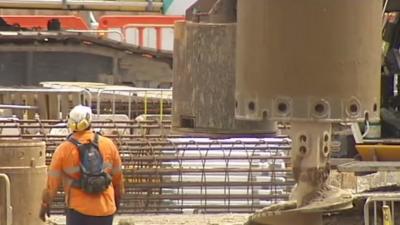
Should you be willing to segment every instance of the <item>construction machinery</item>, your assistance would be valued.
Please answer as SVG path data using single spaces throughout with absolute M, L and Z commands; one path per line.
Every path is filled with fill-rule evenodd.
M 100 0 L 94 1 L 64 0 L 57 1 L 47 0 L 34 0 L 10 1 L 2 0 L 0 3 L 0 8 L 7 9 L 7 8 L 14 9 L 35 9 L 58 10 L 82 10 L 105 11 L 126 11 L 130 12 L 134 11 L 139 12 L 161 12 L 162 10 L 163 4 L 161 0 L 150 0 L 152 1 L 145 0 L 123 1 L 104 1 Z
M 250 213 L 274 203 L 287 199 L 293 182 L 288 168 L 290 141 L 286 136 L 258 137 L 217 138 L 204 134 L 200 137 L 172 133 L 170 116 L 172 91 L 168 89 L 145 89 L 87 83 L 61 83 L 51 82 L 41 84 L 47 88 L 23 89 L 2 89 L 2 106 L 9 106 L 9 117 L 0 120 L 0 138 L 13 140 L 30 139 L 46 141 L 45 161 L 48 166 L 57 145 L 64 141 L 68 131 L 66 127 L 65 113 L 76 104 L 91 105 L 95 114 L 92 128 L 113 139 L 119 148 L 124 167 L 125 185 L 126 192 L 122 200 L 120 212 L 125 214 L 144 213 L 178 213 L 193 212 L 216 213 Z M 51 209 L 51 214 L 63 214 L 65 206 L 62 192 L 59 192 Z M 25 103 L 31 107 L 15 107 Z M 49 99 L 48 104 L 43 104 L 43 99 Z M 42 102 L 39 106 L 33 104 Z M 19 209 L 14 204 L 15 210 Z
M 162 42 L 157 42 L 166 31 L 161 29 L 156 35 L 148 36 L 149 40 L 144 44 L 144 34 L 148 34 L 147 30 L 158 25 L 147 25 L 142 21 L 151 20 L 155 23 L 167 19 L 159 19 L 155 16 L 132 16 L 125 18 L 124 22 L 117 31 L 111 18 L 106 16 L 101 21 L 102 29 L 81 29 L 88 26 L 76 16 L 52 16 L 3 16 L 4 25 L 0 27 L 1 36 L 0 41 L 1 48 L 0 57 L 4 63 L 1 78 L 2 86 L 19 85 L 37 85 L 43 81 L 72 81 L 103 82 L 111 84 L 121 84 L 144 87 L 170 87 L 172 78 L 172 56 L 170 50 L 162 50 Z M 134 29 L 146 29 L 146 32 L 139 32 L 138 37 L 142 41 L 135 46 L 128 42 L 121 42 L 128 35 L 135 35 Z M 52 20 L 58 21 L 60 28 L 56 30 L 48 30 L 46 23 Z M 168 20 L 171 24 L 180 17 L 173 17 Z M 104 36 L 106 34 L 120 39 L 114 40 Z M 122 31 L 123 25 L 131 25 L 126 27 Z M 153 48 L 153 37 L 155 43 Z
M 371 139 L 380 119 L 381 40 L 382 18 L 386 10 L 394 11 L 398 3 L 394 1 L 365 1 L 361 4 L 357 1 L 243 1 L 203 1 L 196 2 L 187 12 L 188 21 L 177 25 L 176 32 L 174 74 L 173 127 L 180 131 L 201 132 L 210 132 L 216 135 L 256 135 L 274 132 L 267 124 L 277 121 L 281 124 L 290 124 L 290 128 L 286 133 L 292 138 L 291 165 L 296 185 L 288 202 L 268 207 L 256 213 L 249 218 L 248 224 L 294 224 L 343 224 L 370 224 L 370 203 L 374 204 L 374 221 L 385 219 L 389 222 L 388 215 L 393 212 L 397 200 L 395 192 L 383 194 L 376 192 L 364 195 L 360 194 L 355 196 L 350 193 L 329 185 L 327 181 L 331 169 L 328 162 L 332 151 L 332 124 L 353 124 L 352 127 L 358 127 L 358 123 L 366 124 L 365 136 L 368 132 Z M 393 163 L 385 165 L 366 162 L 372 170 L 393 170 Z M 220 112 L 228 119 L 231 114 L 235 123 L 224 128 L 220 126 Z M 221 85 L 235 92 L 235 99 L 231 101 L 232 94 L 219 95 Z M 353 164 L 340 167 L 352 172 L 361 172 L 360 165 Z M 225 107 L 218 106 L 219 99 L 215 95 L 227 101 Z M 382 150 L 387 158 L 392 158 L 392 151 Z M 363 149 L 371 146 L 357 146 L 363 156 Z M 358 211 L 360 205 L 364 206 L 364 213 Z M 233 79 L 229 79 L 228 73 L 234 73 Z M 382 208 L 384 216 L 376 214 Z
M 394 0 L 382 3 L 374 0 L 339 0 L 335 1 L 321 0 L 276 1 L 272 0 L 199 0 L 186 11 L 186 21 L 176 23 L 174 39 L 174 62 L 171 61 L 171 52 L 162 51 L 162 42 L 156 41 L 151 50 L 144 48 L 144 23 L 154 20 L 140 18 L 141 24 L 123 24 L 116 33 L 123 40 L 132 29 L 138 48 L 99 38 L 85 36 L 83 31 L 45 32 L 40 31 L 5 33 L 3 45 L 10 51 L 28 46 L 33 51 L 40 51 L 44 46 L 47 52 L 56 49 L 84 51 L 107 47 L 102 53 L 115 57 L 101 65 L 111 65 L 113 76 L 121 71 L 125 61 L 147 62 L 146 68 L 159 66 L 161 71 L 167 71 L 165 65 L 174 67 L 174 89 L 147 89 L 96 84 L 42 83 L 44 87 L 32 89 L 0 89 L 2 106 L 10 108 L 12 117 L 0 121 L 1 137 L 17 139 L 26 138 L 46 141 L 46 164 L 66 133 L 64 116 L 72 106 L 79 103 L 91 106 L 97 115 L 93 127 L 113 139 L 121 150 L 127 192 L 122 201 L 121 213 L 183 213 L 189 210 L 208 213 L 237 212 L 256 213 L 249 218 L 248 224 L 302 224 L 369 224 L 371 219 L 376 223 L 384 221 L 388 225 L 396 219 L 395 210 L 400 196 L 394 191 L 351 194 L 327 183 L 331 168 L 329 164 L 332 151 L 332 124 L 345 123 L 376 123 L 380 116 L 380 102 L 379 93 L 381 45 L 382 8 L 393 10 L 397 4 Z M 52 213 L 63 213 L 63 193 L 59 192 Z M 150 25 L 158 38 L 171 24 Z M 3 215 L 11 215 L 9 194 L 2 202 Z M 122 16 L 117 19 L 105 18 L 104 26 L 126 18 Z M 24 71 L 29 79 L 35 78 L 28 66 Z M 28 54 L 26 58 L 27 65 L 32 65 L 35 59 Z M 341 166 L 342 170 L 353 171 L 355 166 Z M 7 191 L 9 187 L 6 177 L 1 183 Z M 74 1 L 64 1 L 63 8 Z M 0 217 L 10 223 L 10 216 Z M 116 52 L 110 54 L 109 45 Z M 103 27 L 98 33 L 106 31 Z

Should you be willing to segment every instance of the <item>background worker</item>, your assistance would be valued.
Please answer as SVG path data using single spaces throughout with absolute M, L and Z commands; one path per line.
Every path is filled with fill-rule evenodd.
M 63 182 L 64 193 L 65 191 L 66 213 L 67 225 L 112 225 L 113 220 L 113 216 L 119 207 L 120 198 L 123 191 L 123 179 L 121 169 L 121 159 L 116 145 L 108 138 L 98 135 L 91 130 L 92 112 L 89 107 L 78 105 L 73 108 L 69 114 L 68 119 L 68 126 L 72 133 L 66 140 L 58 146 L 52 158 L 48 173 L 47 187 L 43 192 L 43 196 L 40 214 L 40 218 L 45 222 L 52 201 L 59 187 Z M 91 170 L 98 166 L 103 172 L 103 176 L 91 176 Z

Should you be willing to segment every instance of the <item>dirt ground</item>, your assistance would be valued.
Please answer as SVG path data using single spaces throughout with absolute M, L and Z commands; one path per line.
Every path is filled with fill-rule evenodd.
M 173 214 L 171 215 L 144 215 L 122 216 L 116 216 L 114 220 L 114 225 L 243 225 L 247 220 L 249 214 L 191 214 L 177 215 Z M 52 216 L 48 222 L 49 225 L 65 225 L 65 216 Z

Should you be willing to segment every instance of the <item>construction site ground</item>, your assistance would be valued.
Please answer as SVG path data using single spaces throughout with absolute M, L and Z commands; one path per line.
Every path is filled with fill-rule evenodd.
M 247 220 L 249 214 L 174 214 L 156 215 L 146 214 L 144 215 L 140 214 L 129 216 L 120 215 L 116 216 L 114 220 L 114 225 L 240 225 L 244 224 Z M 66 225 L 65 216 L 56 215 L 51 217 L 47 224 L 50 225 Z

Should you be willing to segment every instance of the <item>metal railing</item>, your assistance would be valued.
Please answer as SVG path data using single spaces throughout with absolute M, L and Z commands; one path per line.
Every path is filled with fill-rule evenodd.
M 12 215 L 11 196 L 11 187 L 9 177 L 5 174 L 0 173 L 0 179 L 4 181 L 4 187 L 5 193 L 4 191 L 5 201 L 5 210 L 4 208 L 5 214 L 5 218 L 0 218 L 0 220 L 1 224 L 10 225 L 12 225 L 12 219 L 13 213 Z M 3 219 L 5 222 L 4 224 L 2 221 Z
M 123 102 L 127 103 L 127 112 L 124 113 L 131 119 L 133 114 L 132 106 L 133 108 L 132 102 L 133 98 L 138 98 L 142 100 L 143 106 L 142 114 L 145 116 L 149 114 L 158 114 L 161 122 L 165 114 L 170 114 L 171 110 L 172 91 L 169 89 L 154 89 L 144 88 L 142 89 L 138 88 L 134 89 L 130 88 L 117 88 L 119 89 L 111 88 L 105 88 L 97 91 L 96 108 L 96 112 L 99 116 L 102 112 L 102 100 L 106 94 L 111 95 L 111 110 L 107 113 L 114 115 L 117 113 L 116 107 L 117 103 L 117 97 L 121 103 L 121 96 L 127 98 L 127 100 Z M 160 107 L 157 109 L 153 106 L 151 111 L 149 105 L 155 103 Z M 134 114 L 137 116 L 137 113 Z
M 368 197 L 364 205 L 364 225 L 370 225 L 372 220 L 374 225 L 382 224 L 385 225 L 393 225 L 395 220 L 396 213 L 395 204 L 396 202 L 400 202 L 400 193 L 387 193 L 383 194 L 382 193 Z M 371 205 L 373 209 L 373 214 L 371 219 L 370 213 Z M 381 209 L 381 213 L 379 214 L 377 209 Z
M 67 113 L 71 110 L 74 105 L 79 104 L 87 105 L 92 107 L 94 113 L 98 115 L 103 114 L 112 114 L 110 115 L 122 114 L 127 115 L 129 119 L 134 119 L 138 116 L 143 115 L 157 115 L 163 121 L 165 116 L 170 114 L 172 109 L 172 90 L 168 89 L 126 88 L 128 87 L 116 88 L 103 87 L 101 88 L 84 88 L 72 86 L 65 87 L 53 85 L 56 89 L 41 88 L 27 89 L 0 88 L 0 104 L 8 105 L 31 106 L 37 110 L 29 110 L 30 114 L 29 118 L 33 118 L 35 113 L 44 119 L 61 119 L 65 118 Z M 23 113 L 18 113 L 17 116 L 22 117 Z M 48 101 L 52 98 L 52 102 Z M 49 115 L 42 115 L 46 113 Z
M 122 32 L 125 38 L 120 40 L 122 40 L 126 42 L 140 47 L 141 48 L 149 48 L 154 49 L 158 51 L 173 51 L 173 33 L 174 25 L 172 24 L 128 24 L 122 27 Z M 153 29 L 155 33 L 154 37 L 148 32 Z M 147 44 L 145 40 L 145 34 L 147 34 Z M 167 35 L 169 30 L 169 35 Z

